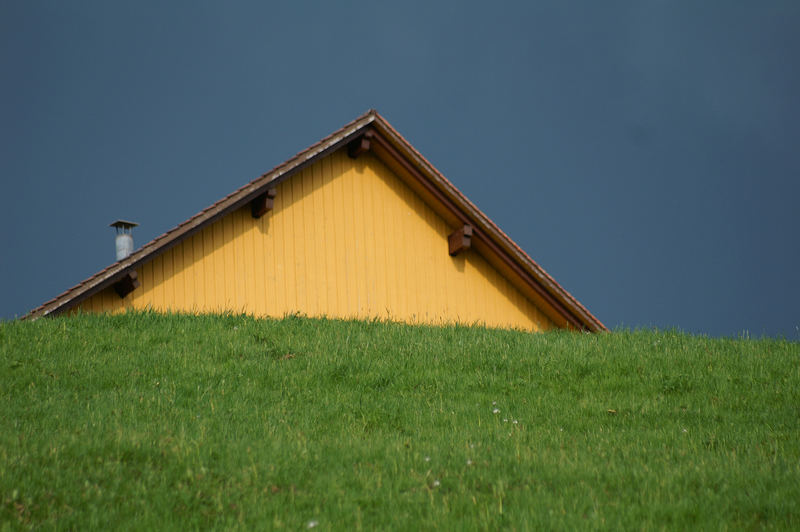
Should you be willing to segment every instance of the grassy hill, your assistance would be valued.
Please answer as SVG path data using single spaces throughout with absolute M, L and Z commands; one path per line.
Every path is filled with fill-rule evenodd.
M 194 317 L 145 314 L 86 316 L 0 324 L 0 528 L 141 529 L 237 528 L 248 529 L 430 529 L 459 530 L 608 528 L 796 528 L 800 522 L 800 344 L 783 341 L 712 339 L 671 332 L 549 333 L 540 335 L 462 327 L 439 328 L 309 319 L 259 320 L 241 316 Z

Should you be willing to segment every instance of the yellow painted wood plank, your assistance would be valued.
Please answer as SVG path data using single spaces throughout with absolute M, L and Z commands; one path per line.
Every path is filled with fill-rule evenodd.
M 205 296 L 201 310 L 208 312 L 216 310 L 215 303 L 221 295 L 222 289 L 218 284 L 222 282 L 219 278 L 222 273 L 218 264 L 220 260 L 219 252 L 215 249 L 215 242 L 217 238 L 221 238 L 221 227 L 218 221 L 203 229 L 203 244 L 205 280 L 204 285 Z M 220 236 L 216 237 L 218 231 Z
M 286 313 L 289 306 L 289 289 L 293 287 L 289 278 L 289 272 L 292 258 L 290 254 L 290 242 L 286 241 L 289 236 L 288 226 L 292 222 L 288 210 L 291 199 L 291 186 L 287 181 L 278 187 L 278 207 L 270 225 L 273 236 L 273 252 L 271 256 L 271 264 L 276 276 L 276 290 L 279 297 L 275 312 L 281 315 Z
M 281 316 L 286 313 L 288 308 L 287 297 L 288 285 L 287 260 L 286 227 L 289 216 L 287 211 L 289 202 L 290 187 L 284 182 L 277 187 L 277 196 L 275 200 L 275 211 L 269 220 L 268 229 L 268 244 L 265 251 L 269 253 L 265 258 L 265 267 L 270 269 L 272 276 L 267 276 L 269 280 L 266 297 L 269 305 L 275 304 L 269 307 L 273 316 Z M 272 286 L 272 293 L 268 288 Z
M 390 290 L 393 294 L 390 310 L 393 319 L 403 321 L 406 317 L 406 299 L 405 266 L 403 256 L 406 251 L 406 245 L 404 235 L 408 228 L 403 225 L 402 205 L 403 201 L 399 180 L 392 179 L 387 176 L 386 181 L 388 188 L 385 203 L 385 209 L 388 221 L 387 227 L 393 239 L 393 246 L 390 252 L 390 263 L 388 267 Z
M 206 289 L 205 256 L 203 250 L 203 231 L 195 234 L 191 238 L 191 244 L 193 263 L 193 286 L 194 290 L 193 305 L 191 309 L 186 309 L 194 312 L 200 312 L 204 305 L 206 297 L 205 291 Z
M 312 186 L 312 199 L 313 209 L 312 213 L 313 233 L 313 240 L 315 251 L 315 289 L 317 304 L 317 315 L 329 315 L 328 290 L 328 262 L 326 244 L 327 237 L 325 224 L 326 220 L 324 206 L 324 178 L 323 173 L 325 167 L 321 164 L 316 164 L 309 169 Z
M 385 239 L 387 235 L 385 216 L 382 207 L 383 182 L 373 170 L 371 170 L 370 177 L 367 181 L 370 207 L 369 217 L 373 220 L 371 229 L 372 237 L 371 245 L 373 249 L 374 273 L 373 285 L 374 307 L 374 316 L 385 319 L 388 299 L 386 277 L 386 251 L 389 246 Z
M 224 268 L 223 281 L 224 289 L 223 296 L 218 302 L 223 309 L 235 312 L 239 312 L 235 305 L 236 301 L 235 289 L 236 285 L 235 254 L 235 243 L 233 239 L 233 216 L 229 215 L 221 219 L 223 231 L 223 242 L 221 250 L 222 252 Z
M 142 284 L 142 270 L 141 266 L 135 269 L 140 284 L 139 288 L 138 288 L 128 295 L 125 302 L 124 301 L 123 309 L 128 310 L 138 309 L 137 302 L 140 296 L 144 291 Z
M 377 253 L 376 231 L 378 227 L 373 206 L 373 196 L 372 192 L 376 179 L 371 168 L 365 164 L 365 171 L 361 177 L 360 195 L 362 199 L 362 205 L 364 220 L 363 224 L 365 267 L 364 283 L 366 299 L 365 317 L 373 317 L 377 315 L 379 310 L 378 300 L 377 271 L 376 265 Z M 366 158 L 371 156 L 367 153 Z
M 169 251 L 172 256 L 173 279 L 172 286 L 173 284 L 174 301 L 173 305 L 176 310 L 186 308 L 185 286 L 183 260 L 183 253 L 182 244 L 180 244 Z
M 106 289 L 96 294 L 101 312 L 109 313 L 113 304 L 109 295 L 110 290 Z
M 246 280 L 244 260 L 244 228 L 242 216 L 244 209 L 240 209 L 228 215 L 231 219 L 232 233 L 231 239 L 232 247 L 231 254 L 233 258 L 233 263 L 232 267 L 233 271 L 234 298 L 233 305 L 236 313 L 244 313 L 248 311 L 248 306 L 246 300 Z
M 153 272 L 153 262 L 151 261 L 142 265 L 140 282 L 142 290 L 142 292 L 137 295 L 137 308 L 144 309 L 142 310 L 153 308 L 153 304 L 152 300 L 153 294 L 154 277 Z
M 432 249 L 429 261 L 432 265 L 441 262 L 450 260 L 449 254 L 445 259 L 444 254 L 448 252 L 446 227 L 443 220 L 437 216 L 431 209 L 429 212 L 430 219 L 433 229 L 440 239 L 441 247 Z M 444 281 L 443 268 L 439 267 L 434 267 L 432 277 L 434 282 L 433 297 L 431 303 L 431 313 L 433 319 L 440 319 L 444 314 Z
M 481 289 L 486 284 L 483 282 L 465 282 L 464 287 L 464 291 L 465 301 L 464 306 L 468 313 L 468 323 L 479 323 L 482 313 L 475 312 L 478 306 L 479 293 Z M 465 268 L 466 272 L 465 279 L 475 279 L 479 277 L 481 273 L 478 260 L 475 256 L 474 250 L 469 249 L 462 252 L 465 256 Z
M 414 259 L 417 254 L 416 249 L 419 245 L 430 244 L 427 239 L 423 243 L 422 239 L 430 236 L 419 233 L 417 225 L 412 213 L 412 190 L 402 185 L 400 189 L 403 200 L 401 204 L 401 218 L 403 241 L 403 251 L 402 258 L 404 263 L 403 274 L 404 285 L 403 291 L 406 295 L 406 309 L 404 319 L 412 321 L 417 307 L 417 291 L 415 275 Z
M 304 169 L 302 182 L 303 186 L 302 210 L 303 224 L 303 232 L 302 239 L 306 262 L 306 277 L 304 282 L 304 286 L 306 290 L 306 298 L 305 307 L 310 315 L 319 315 L 319 303 L 317 289 L 319 282 L 317 275 L 316 245 L 314 231 L 314 216 L 313 195 L 312 168 Z
M 303 282 L 305 292 L 304 311 L 310 315 L 319 315 L 319 308 L 318 289 L 319 283 L 317 266 L 316 247 L 314 228 L 313 181 L 312 168 L 303 170 L 300 181 L 302 188 L 302 222 L 303 228 L 302 239 L 305 258 L 305 278 Z
M 405 232 L 405 250 L 409 252 L 403 254 L 405 265 L 407 303 L 408 307 L 407 318 L 415 324 L 419 305 L 418 303 L 421 279 L 419 275 L 417 261 L 419 254 L 416 249 L 421 245 L 431 245 L 430 235 L 421 232 L 414 205 L 414 192 L 410 189 L 403 186 L 402 191 L 404 197 L 403 212 L 403 222 L 410 230 Z M 418 235 L 423 235 L 424 240 L 420 239 Z
M 183 256 L 183 278 L 185 305 L 181 310 L 185 312 L 192 312 L 196 306 L 196 302 L 194 288 L 195 283 L 196 267 L 194 263 L 194 258 L 193 237 L 189 237 L 180 244 L 180 251 Z
M 445 269 L 441 267 L 435 267 L 434 270 L 435 289 L 434 294 L 435 299 L 432 303 L 432 313 L 441 320 L 447 315 L 446 310 Z M 440 251 L 434 248 L 431 253 L 431 262 L 437 264 L 441 261 L 451 261 L 449 255 L 444 259 L 444 253 L 448 252 L 447 241 L 448 234 L 445 222 L 431 211 L 431 216 L 436 232 L 441 241 L 441 246 Z M 438 254 L 442 255 L 441 259 Z
M 399 249 L 399 229 L 395 216 L 394 207 L 397 200 L 394 190 L 385 172 L 376 172 L 379 194 L 380 198 L 378 202 L 383 220 L 384 261 L 384 270 L 383 281 L 385 285 L 386 296 L 385 305 L 385 318 L 392 320 L 400 319 L 396 312 L 399 305 L 397 269 Z
M 278 185 L 273 211 L 262 217 L 259 229 L 254 236 L 256 246 L 255 251 L 257 255 L 256 270 L 263 272 L 263 285 L 259 294 L 263 301 L 265 316 L 276 316 L 282 296 L 277 283 L 280 278 L 281 272 L 277 271 L 277 265 L 274 259 L 276 241 L 279 242 L 280 221 L 282 217 L 277 214 L 281 211 L 281 206 L 283 199 L 282 188 Z
M 223 247 L 224 241 L 223 220 L 219 220 L 213 224 L 212 239 L 213 270 L 214 278 L 213 282 L 214 292 L 214 298 L 209 300 L 210 307 L 215 311 L 223 310 L 222 306 L 225 299 L 225 264 Z
M 351 186 L 350 190 L 353 213 L 353 225 L 349 229 L 354 236 L 353 253 L 355 268 L 353 276 L 356 295 L 356 301 L 355 316 L 360 318 L 364 317 L 367 296 L 365 283 L 366 269 L 366 256 L 364 242 L 364 232 L 363 199 L 361 193 L 362 179 L 365 157 L 360 157 L 357 161 L 349 182 Z
M 109 296 L 109 290 L 108 288 L 96 294 L 94 298 L 97 302 L 99 312 L 105 313 L 109 313 L 111 309 L 112 302 Z M 113 290 L 113 288 L 110 289 Z
M 344 154 L 340 159 L 343 168 L 342 193 L 342 205 L 345 212 L 344 223 L 342 230 L 345 237 L 346 269 L 348 300 L 347 313 L 346 317 L 357 317 L 360 304 L 359 291 L 357 276 L 358 272 L 358 236 L 355 230 L 356 225 L 355 200 L 353 196 L 355 173 L 352 162 L 344 159 Z
M 411 231 L 405 232 L 406 250 L 414 249 L 414 253 L 403 253 L 406 270 L 406 291 L 408 295 L 408 320 L 413 323 L 417 323 L 420 308 L 419 299 L 419 293 L 422 288 L 422 277 L 419 271 L 418 259 L 420 254 L 418 250 L 425 247 L 430 242 L 418 240 L 419 230 L 419 221 L 416 216 L 415 196 L 410 189 L 404 187 L 403 192 L 406 203 L 403 210 L 405 224 Z M 426 237 L 431 236 L 421 233 Z
M 334 170 L 337 175 L 335 193 L 340 215 L 337 225 L 337 232 L 341 237 L 341 247 L 343 260 L 338 263 L 343 268 L 340 281 L 344 289 L 342 298 L 339 304 L 339 316 L 344 317 L 351 317 L 357 305 L 357 296 L 353 277 L 354 273 L 354 261 L 353 256 L 354 236 L 350 230 L 353 218 L 351 190 L 349 168 L 349 164 L 345 165 L 345 153 L 339 150 L 333 159 Z
M 489 268 L 489 283 L 493 289 L 503 291 L 506 289 L 502 279 L 494 268 Z M 497 316 L 502 314 L 502 310 L 498 304 L 498 298 L 494 297 L 487 297 L 487 311 L 490 316 Z
M 176 257 L 176 269 L 180 261 L 180 289 L 183 296 L 183 302 L 180 308 L 180 312 L 189 312 L 192 306 L 193 300 L 193 291 L 192 287 L 193 283 L 192 275 L 193 267 L 191 256 L 192 247 L 191 246 L 191 238 L 187 238 L 180 243 L 175 249 Z
M 353 236 L 351 252 L 353 260 L 353 269 L 351 273 L 354 283 L 355 306 L 352 310 L 355 317 L 362 317 L 362 310 L 364 306 L 365 296 L 363 285 L 365 268 L 365 258 L 363 246 L 363 212 L 361 208 L 361 199 L 359 195 L 360 179 L 365 157 L 359 157 L 348 173 L 348 182 L 349 188 L 346 192 L 350 197 L 350 201 L 352 213 L 352 224 L 345 229 Z
M 107 313 L 108 311 L 108 302 L 106 297 L 106 291 L 102 291 L 95 295 L 97 296 L 93 298 L 96 303 L 96 307 L 98 310 L 98 312 Z
M 417 253 L 412 254 L 412 265 L 417 274 L 415 275 L 416 279 L 417 292 L 420 296 L 418 298 L 415 312 L 417 322 L 423 322 L 428 321 L 429 307 L 432 296 L 435 292 L 431 280 L 431 270 L 435 267 L 429 262 L 431 246 L 421 246 Z M 429 233 L 434 239 L 436 234 L 430 233 L 431 228 L 427 218 L 428 213 L 426 206 L 417 194 L 413 194 L 413 202 L 414 214 L 421 229 Z
M 236 240 L 240 243 L 240 250 L 238 256 L 237 270 L 241 278 L 241 297 L 243 308 L 243 312 L 250 315 L 254 315 L 254 309 L 255 298 L 253 297 L 254 291 L 254 264 L 252 236 L 251 231 L 254 227 L 256 220 L 252 218 L 249 207 L 239 209 L 238 218 L 241 224 L 240 233 Z
M 295 244 L 294 233 L 296 222 L 294 214 L 294 188 L 292 180 L 285 183 L 286 195 L 286 207 L 283 219 L 283 235 L 281 248 L 283 249 L 283 254 L 280 258 L 284 264 L 285 284 L 286 292 L 285 306 L 282 310 L 282 314 L 285 314 L 297 311 L 297 278 L 296 273 L 298 269 L 299 262 L 295 254 Z M 280 259 L 277 255 L 275 259 Z
M 161 311 L 165 311 L 164 284 L 163 255 L 161 255 L 152 260 L 153 270 L 153 291 L 152 300 L 154 309 Z
M 342 184 L 343 180 L 340 159 L 342 150 L 329 157 L 329 170 L 331 174 L 331 202 L 333 214 L 332 237 L 334 241 L 335 266 L 334 266 L 336 290 L 336 297 L 335 304 L 331 306 L 331 313 L 335 316 L 346 316 L 348 294 L 347 285 L 346 255 L 344 229 L 344 208 L 342 194 Z
M 176 304 L 175 281 L 175 269 L 174 265 L 175 253 L 174 254 L 175 248 L 173 248 L 162 254 L 164 269 L 164 291 L 165 309 L 169 310 L 173 310 Z
M 290 210 L 293 222 L 289 237 L 293 244 L 294 254 L 294 281 L 295 297 L 291 304 L 293 312 L 298 312 L 305 308 L 306 296 L 306 289 L 305 285 L 307 277 L 307 271 L 304 234 L 302 196 L 303 192 L 302 187 L 302 174 L 291 180 L 292 186 L 292 206 Z
M 326 263 L 324 246 L 325 242 L 324 216 L 322 208 L 321 171 L 321 165 L 315 165 L 308 169 L 312 192 L 309 199 L 311 206 L 312 238 L 311 242 L 314 250 L 314 277 L 313 282 L 316 305 L 316 315 L 324 315 L 328 314 L 327 310 Z
M 364 175 L 366 168 L 367 156 L 357 158 L 356 169 L 351 180 L 353 199 L 353 226 L 352 230 L 355 235 L 355 247 L 353 251 L 356 261 L 356 269 L 355 278 L 358 295 L 358 307 L 355 314 L 360 318 L 366 318 L 369 314 L 369 296 L 367 270 L 367 256 L 368 252 L 366 227 L 368 223 L 364 216 Z
M 247 275 L 251 277 L 252 285 L 251 292 L 253 313 L 257 316 L 267 316 L 266 299 L 266 288 L 268 273 L 264 266 L 263 236 L 264 232 L 264 228 L 271 216 L 270 211 L 259 219 L 253 221 L 252 227 L 248 232 L 246 247 L 249 250 L 246 254 L 245 259 L 248 270 Z
M 334 213 L 336 204 L 333 199 L 332 174 L 331 157 L 321 160 L 320 166 L 321 188 L 320 193 L 321 207 L 321 225 L 325 272 L 324 280 L 325 284 L 325 310 L 328 315 L 335 316 L 338 310 L 337 280 L 338 272 L 338 267 L 336 254 L 335 229 L 335 222 Z

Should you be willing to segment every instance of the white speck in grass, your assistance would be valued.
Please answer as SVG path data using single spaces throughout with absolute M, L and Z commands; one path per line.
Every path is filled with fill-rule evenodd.
M 424 460 L 426 461 L 424 462 L 430 462 L 431 459 L 430 456 L 425 456 Z
M 469 447 L 472 449 L 474 449 L 475 445 L 474 443 L 471 443 Z
M 687 433 L 689 431 L 685 428 L 683 428 L 682 431 L 683 433 Z
M 312 520 L 307 523 L 307 528 L 309 529 L 314 528 L 319 525 L 318 521 L 314 520 Z
M 495 401 L 493 401 L 492 404 L 492 406 L 496 406 L 497 402 Z
M 473 462 L 471 461 L 473 460 L 467 459 L 466 461 L 466 465 L 469 466 L 471 466 Z
M 563 432 L 564 429 L 563 428 L 559 428 L 560 432 Z
M 509 419 L 505 418 L 504 417 L 503 422 L 508 422 L 508 420 Z
M 518 424 L 518 420 L 513 420 L 512 423 L 514 424 Z
M 437 480 L 434 480 L 432 485 L 434 486 L 432 487 L 438 487 L 440 486 L 440 482 L 437 478 Z
M 493 409 L 492 413 L 495 414 L 501 413 L 500 412 L 500 410 L 496 408 L 494 409 Z

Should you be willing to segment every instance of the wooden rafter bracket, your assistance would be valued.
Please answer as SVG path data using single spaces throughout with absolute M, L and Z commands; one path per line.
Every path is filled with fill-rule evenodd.
M 371 146 L 371 141 L 374 135 L 373 130 L 368 130 L 362 135 L 352 141 L 348 145 L 348 156 L 354 159 L 358 157 L 362 154 L 370 150 Z
M 137 271 L 133 270 L 128 272 L 118 281 L 113 285 L 114 289 L 120 298 L 124 298 L 130 293 L 140 286 L 140 283 L 138 279 Z
M 274 199 L 277 194 L 277 188 L 272 187 L 262 194 L 258 196 L 251 201 L 251 214 L 253 218 L 257 219 L 261 217 L 269 211 L 273 209 L 274 205 Z
M 464 225 L 449 235 L 448 239 L 449 247 L 449 253 L 451 256 L 455 256 L 471 247 L 471 240 L 473 232 L 472 226 L 468 224 L 464 224 Z

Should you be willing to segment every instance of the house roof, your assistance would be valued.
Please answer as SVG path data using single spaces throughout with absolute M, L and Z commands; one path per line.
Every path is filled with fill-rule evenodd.
M 35 318 L 62 313 L 84 300 L 119 281 L 142 264 L 152 259 L 227 214 L 242 207 L 300 170 L 339 148 L 356 143 L 363 149 L 369 150 L 404 178 L 408 184 L 452 224 L 469 224 L 473 227 L 472 245 L 508 276 L 514 277 L 527 295 L 542 305 L 550 318 L 559 325 L 587 331 L 607 330 L 605 326 L 530 257 L 469 200 L 408 142 L 375 110 L 370 110 L 325 138 L 209 206 L 182 223 L 147 243 L 126 258 L 112 264 L 30 312 L 25 318 Z

